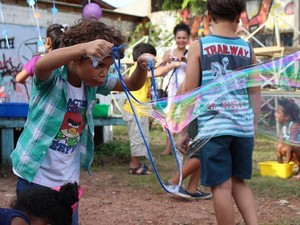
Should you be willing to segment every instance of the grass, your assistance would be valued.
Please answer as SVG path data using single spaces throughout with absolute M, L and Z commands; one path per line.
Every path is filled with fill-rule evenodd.
M 293 198 L 299 198 L 300 196 L 299 187 L 300 189 L 300 182 L 296 180 L 290 179 L 292 178 L 284 179 L 276 177 L 262 177 L 260 174 L 259 167 L 258 163 L 264 161 L 277 161 L 276 157 L 276 153 L 275 146 L 276 142 L 272 139 L 265 137 L 259 134 L 256 138 L 256 143 L 253 156 L 253 176 L 249 183 L 252 189 L 258 196 L 263 197 L 267 197 L 272 198 L 276 197 L 278 199 L 283 199 L 283 198 L 287 200 Z M 294 172 L 298 169 L 294 166 Z M 273 194 L 276 193 L 276 195 Z
M 141 189 L 147 189 L 156 194 L 164 194 L 165 192 L 160 185 L 156 176 L 127 176 L 129 170 L 130 152 L 128 134 L 125 126 L 114 126 L 114 141 L 98 147 L 93 165 L 93 170 L 104 170 L 112 173 L 112 177 L 109 181 L 109 186 L 126 186 L 136 190 Z M 256 138 L 256 143 L 253 156 L 253 176 L 251 180 L 247 181 L 257 199 L 263 202 L 268 201 L 277 202 L 281 200 L 296 201 L 300 198 L 300 182 L 292 179 L 283 179 L 276 177 L 261 177 L 258 162 L 267 161 L 276 161 L 275 141 L 259 134 Z M 177 171 L 176 163 L 173 155 L 163 156 L 159 155 L 163 151 L 166 138 L 165 134 L 160 126 L 153 126 L 150 130 L 150 149 L 160 177 L 163 182 L 173 176 Z M 295 214 L 292 213 L 290 218 L 287 220 L 279 215 L 271 223 L 266 219 L 259 225 L 265 225 L 269 224 L 276 225 L 285 225 L 300 224 L 300 219 L 295 210 Z M 210 190 L 201 186 L 201 190 Z M 145 163 L 150 164 L 149 160 L 145 160 Z M 277 207 L 275 204 L 268 207 Z M 182 185 L 186 185 L 186 179 Z
M 248 182 L 251 188 L 258 197 L 290 200 L 288 199 L 300 198 L 300 182 L 289 178 L 288 179 L 284 179 L 276 177 L 261 177 L 258 163 L 264 161 L 276 161 L 275 141 L 259 134 L 256 138 L 256 143 L 253 156 L 253 177 Z M 96 152 L 96 156 L 93 165 L 94 169 L 100 165 L 111 171 L 125 171 L 129 170 L 130 153 L 128 137 L 127 131 L 125 126 L 114 126 L 114 141 L 100 146 Z M 165 156 L 159 156 L 164 147 L 165 139 L 165 134 L 159 126 L 153 126 L 150 130 L 150 149 L 160 177 L 163 182 L 174 175 L 177 170 L 177 165 L 173 155 Z M 160 186 L 156 176 L 128 176 L 128 180 L 132 187 L 137 189 L 142 188 L 150 188 L 157 193 L 163 193 L 164 191 Z M 151 163 L 146 160 L 147 165 Z M 185 185 L 186 180 L 182 185 Z

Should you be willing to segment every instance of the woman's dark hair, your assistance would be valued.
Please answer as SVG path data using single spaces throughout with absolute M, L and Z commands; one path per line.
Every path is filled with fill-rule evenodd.
M 66 29 L 65 26 L 58 24 L 51 24 L 47 29 L 46 33 L 46 37 L 49 37 L 51 40 L 51 49 L 53 50 L 58 48 L 61 47 L 61 37 L 65 30 Z
M 292 121 L 296 122 L 300 122 L 300 110 L 298 106 L 294 101 L 293 99 L 282 98 L 278 100 L 278 105 L 282 107 L 283 112 L 285 116 L 289 116 L 291 120 Z
M 246 4 L 245 0 L 207 0 L 207 8 L 208 12 L 211 16 L 213 21 L 224 20 L 234 22 L 239 15 L 246 10 Z
M 149 53 L 155 56 L 156 56 L 157 53 L 155 47 L 148 43 L 140 43 L 133 48 L 133 54 L 132 52 L 133 58 L 133 60 L 136 62 L 139 56 L 145 53 Z
M 42 219 L 45 223 L 53 225 L 72 225 L 72 205 L 78 202 L 78 185 L 75 181 L 75 183 L 69 183 L 61 187 L 62 188 L 58 191 L 46 187 L 34 189 L 21 193 L 15 201 L 11 203 L 11 208 L 18 210 L 24 213 L 31 219 Z
M 178 24 L 174 27 L 173 32 L 174 36 L 176 36 L 177 32 L 182 31 L 186 32 L 188 35 L 189 37 L 190 33 L 190 29 L 189 26 L 184 23 L 179 23 L 181 24 Z
M 62 35 L 62 43 L 63 47 L 73 46 L 74 45 L 82 43 L 85 43 L 99 39 L 102 39 L 114 44 L 114 46 L 119 46 L 123 44 L 125 39 L 124 36 L 121 35 L 120 31 L 108 26 L 105 24 L 101 22 L 93 20 L 79 20 L 79 21 L 76 25 L 69 27 L 67 31 Z M 120 55 L 122 59 L 124 56 L 124 49 L 120 49 Z

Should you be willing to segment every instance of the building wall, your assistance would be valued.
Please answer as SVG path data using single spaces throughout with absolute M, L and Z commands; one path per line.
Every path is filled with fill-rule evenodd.
M 31 26 L 36 26 L 36 21 L 33 17 L 33 13 L 30 7 L 22 6 L 14 4 L 2 4 L 2 10 L 5 23 L 9 24 L 13 24 Z M 59 6 L 57 6 L 58 10 L 58 13 L 54 15 L 51 11 L 50 4 L 48 9 L 44 9 L 40 8 L 35 12 L 38 12 L 41 16 L 39 20 L 39 25 L 42 27 L 47 27 L 54 22 L 62 24 L 66 24 L 71 25 L 75 23 L 81 18 L 81 11 L 78 12 L 70 10 L 68 13 L 59 9 Z M 116 14 L 113 18 L 105 17 L 104 16 L 99 20 L 102 22 L 115 27 L 123 32 L 123 34 L 130 34 L 134 29 L 136 25 L 136 21 L 129 20 L 124 20 L 123 16 L 120 13 L 119 18 Z
M 73 10 L 71 8 L 69 12 L 61 10 L 57 5 L 58 13 L 54 15 L 51 11 L 52 5 L 48 5 L 50 8 L 40 7 L 36 10 L 36 14 L 40 14 L 40 18 L 37 20 L 34 18 L 32 9 L 26 4 L 1 4 L 4 21 L 0 21 L 0 102 L 28 102 L 27 93 L 30 94 L 31 80 L 27 79 L 27 85 L 19 84 L 15 84 L 15 75 L 21 70 L 23 66 L 38 50 L 37 41 L 40 39 L 45 40 L 46 29 L 51 23 L 56 23 L 72 25 L 81 18 L 81 9 Z M 124 15 L 113 12 L 111 18 L 103 16 L 100 21 L 120 29 L 124 36 L 129 36 L 135 28 L 137 21 L 142 19 L 137 17 Z M 105 15 L 109 14 L 106 9 Z

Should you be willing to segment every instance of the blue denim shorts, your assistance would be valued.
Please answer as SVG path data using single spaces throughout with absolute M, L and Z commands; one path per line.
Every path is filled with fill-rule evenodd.
M 254 137 L 247 138 L 243 137 L 225 136 L 211 138 L 200 150 L 201 170 L 201 184 L 204 186 L 212 187 L 224 182 L 233 176 L 237 177 L 241 179 L 250 179 L 252 175 L 252 159 L 254 144 Z

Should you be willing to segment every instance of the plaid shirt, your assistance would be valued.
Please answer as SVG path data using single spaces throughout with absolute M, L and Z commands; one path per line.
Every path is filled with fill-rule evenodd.
M 38 81 L 35 76 L 34 79 L 27 120 L 24 126 L 24 129 L 19 139 L 16 147 L 11 156 L 12 164 L 15 171 L 23 178 L 30 182 L 32 181 L 37 171 L 42 163 L 51 144 L 60 129 L 67 108 L 67 70 L 66 65 L 60 68 L 55 70 L 50 78 L 45 81 Z M 76 148 L 76 151 L 80 151 L 80 162 L 82 167 L 88 171 L 93 159 L 94 151 L 94 143 L 93 139 L 94 131 L 94 127 L 92 113 L 92 106 L 91 102 L 95 99 L 96 92 L 104 95 L 108 95 L 115 85 L 117 81 L 118 77 L 109 73 L 106 80 L 101 86 L 94 88 L 85 86 L 85 93 L 88 104 L 86 112 L 86 123 L 79 142 Z

